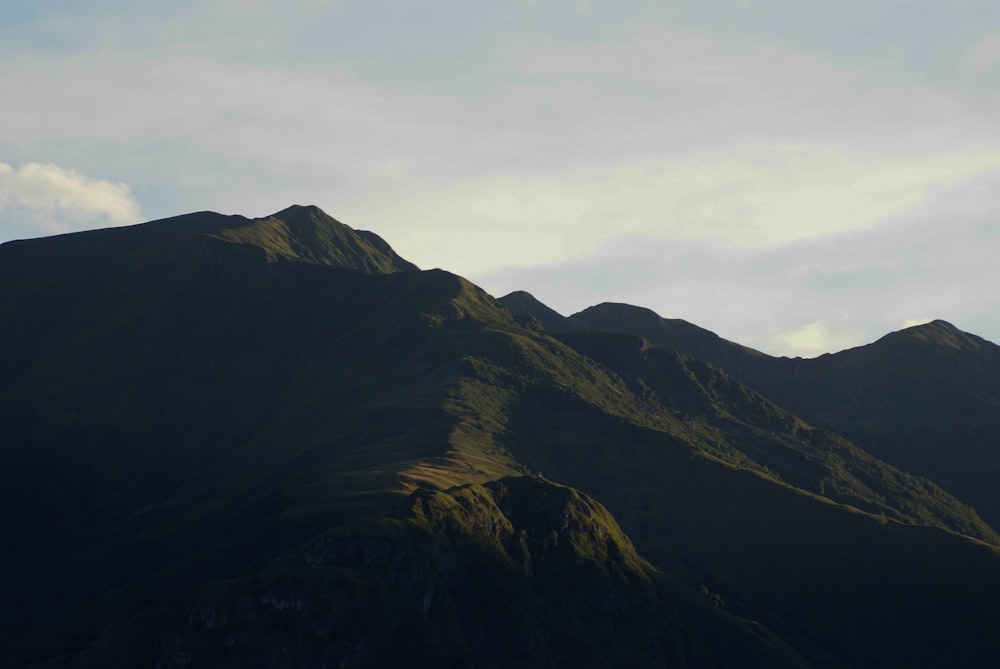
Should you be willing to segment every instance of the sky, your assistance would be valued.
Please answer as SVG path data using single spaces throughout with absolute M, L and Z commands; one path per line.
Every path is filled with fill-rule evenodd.
M 704 2 L 660 0 L 355 1 L 181 0 L 3 0 L 0 11 L 0 241 L 135 223 L 204 209 L 259 218 L 296 204 L 315 204 L 353 228 L 374 231 L 421 268 L 440 267 L 469 278 L 495 296 L 523 289 L 565 315 L 608 300 L 644 306 L 771 354 L 809 357 L 874 341 L 885 333 L 936 318 L 1000 343 L 1000 74 L 1000 4 L 989 0 L 769 0 Z

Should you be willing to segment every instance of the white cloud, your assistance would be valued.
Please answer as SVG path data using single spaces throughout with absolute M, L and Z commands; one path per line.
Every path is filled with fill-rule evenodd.
M 124 225 L 140 222 L 142 218 L 140 208 L 126 184 L 91 178 L 76 171 L 51 164 L 27 163 L 18 168 L 0 162 L 0 212 L 24 216 L 29 222 L 47 232 L 62 232 L 100 225 Z

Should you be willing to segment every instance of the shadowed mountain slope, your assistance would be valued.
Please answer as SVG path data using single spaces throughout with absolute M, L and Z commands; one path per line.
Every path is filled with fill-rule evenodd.
M 593 332 L 621 332 L 643 337 L 655 346 L 670 349 L 715 366 L 811 424 L 836 432 L 875 456 L 903 470 L 930 479 L 977 510 L 993 527 L 1000 526 L 1000 493 L 995 485 L 1000 467 L 1000 353 L 1000 347 L 941 320 L 891 333 L 871 344 L 811 359 L 771 357 L 727 341 L 705 330 L 676 319 L 662 319 L 652 311 L 628 305 L 602 304 L 571 316 L 568 320 Z M 505 302 L 514 314 L 520 313 L 518 303 Z
M 870 452 L 909 471 L 930 478 L 977 509 L 989 523 L 1000 527 L 1000 490 L 996 487 L 1000 464 L 1000 347 L 941 320 L 892 333 L 869 345 L 785 366 L 792 369 L 785 375 L 756 373 L 751 381 L 784 406 L 813 422 L 845 435 Z
M 944 527 L 1000 545 L 1000 537 L 970 509 L 930 481 L 901 472 L 834 433 L 812 427 L 713 366 L 670 350 L 653 347 L 644 339 L 606 333 L 561 334 L 558 339 L 620 374 L 637 395 L 683 414 L 689 422 L 702 423 L 725 438 L 726 444 L 746 458 L 742 461 L 719 451 L 718 457 L 746 466 L 751 461 L 776 478 L 796 487 L 869 512 L 905 522 L 917 522 Z
M 341 666 L 661 666 L 928 667 L 998 655 L 1000 553 L 959 531 L 994 539 L 964 508 L 939 489 L 887 467 L 834 435 L 810 427 L 713 367 L 648 347 L 634 337 L 552 336 L 521 324 L 477 286 L 444 271 L 417 271 L 386 248 L 311 208 L 295 208 L 261 220 L 200 214 L 126 228 L 0 246 L 0 306 L 9 325 L 0 335 L 1 522 L 8 532 L 0 557 L 5 610 L 0 614 L 1 665 L 58 667 Z

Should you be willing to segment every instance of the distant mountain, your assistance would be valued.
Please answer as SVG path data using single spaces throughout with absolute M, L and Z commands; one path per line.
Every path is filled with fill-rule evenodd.
M 529 293 L 524 291 L 515 291 L 497 300 L 498 304 L 506 308 L 513 314 L 530 316 L 538 320 L 541 325 L 548 331 L 553 333 L 568 332 L 579 332 L 584 330 L 583 326 L 577 324 L 539 301 Z
M 662 318 L 649 309 L 623 304 L 603 303 L 572 315 L 569 319 L 587 331 L 608 332 L 623 332 L 644 337 L 655 345 L 672 349 L 698 359 L 714 358 L 721 360 L 732 358 L 738 359 L 742 356 L 758 357 L 764 355 L 759 352 L 723 339 L 714 333 L 683 320 Z
M 562 316 L 524 291 L 518 291 L 498 299 L 499 303 L 514 314 L 529 314 L 539 319 L 549 332 L 557 333 L 582 331 L 631 334 L 644 338 L 655 346 L 675 350 L 685 355 L 723 367 L 766 356 L 757 351 L 723 339 L 714 333 L 681 319 L 670 319 L 662 318 L 650 309 L 619 303 L 601 303 L 567 317 Z
M 0 245 L 0 519 L 6 535 L 1 551 L 0 667 L 380 666 L 899 667 L 977 666 L 1000 653 L 1000 551 L 996 532 L 942 487 L 898 469 L 836 433 L 810 424 L 781 401 L 714 361 L 652 345 L 644 335 L 586 331 L 577 317 L 555 336 L 544 327 L 563 322 L 521 295 L 533 312 L 520 319 L 478 287 L 446 271 L 418 271 L 373 234 L 352 230 L 313 207 L 295 207 L 258 220 L 204 213 L 122 228 Z M 687 324 L 659 323 L 633 308 L 618 309 L 699 350 L 767 366 L 773 359 Z

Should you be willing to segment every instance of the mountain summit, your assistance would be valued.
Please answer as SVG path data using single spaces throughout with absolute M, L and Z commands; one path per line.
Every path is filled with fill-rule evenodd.
M 997 345 L 976 335 L 965 332 L 949 322 L 938 319 L 927 323 L 914 326 L 886 335 L 875 344 L 887 347 L 892 346 L 906 346 L 908 341 L 923 347 L 925 352 L 929 352 L 932 348 L 943 349 L 950 349 L 955 352 L 978 354 L 983 352 L 996 351 Z
M 560 314 L 540 301 L 531 294 L 525 291 L 516 291 L 497 299 L 499 304 L 515 315 L 528 315 L 538 320 L 546 330 L 553 333 L 566 332 L 578 332 L 584 329 L 568 318 Z
M 401 258 L 381 237 L 369 231 L 355 230 L 341 223 L 316 206 L 294 205 L 265 218 L 253 220 L 249 226 L 227 229 L 221 236 L 234 241 L 261 244 L 277 258 L 333 265 L 373 273 L 386 273 L 418 270 L 417 266 Z
M 23 279 L 27 275 L 64 276 L 122 260 L 128 257 L 158 257 L 175 252 L 182 254 L 197 253 L 203 255 L 209 248 L 221 253 L 220 241 L 239 247 L 241 251 L 259 254 L 268 262 L 291 261 L 334 266 L 371 273 L 387 273 L 418 270 L 417 266 L 400 257 L 381 237 L 371 232 L 353 229 L 330 216 L 318 207 L 294 205 L 267 217 L 250 219 L 237 215 L 224 215 L 213 212 L 198 212 L 125 227 L 73 233 L 46 238 L 13 241 L 0 245 L 0 282 Z

